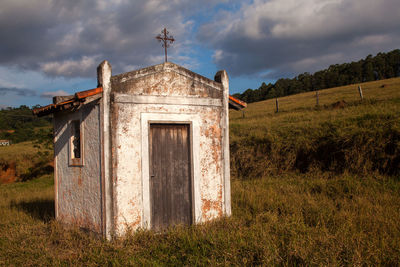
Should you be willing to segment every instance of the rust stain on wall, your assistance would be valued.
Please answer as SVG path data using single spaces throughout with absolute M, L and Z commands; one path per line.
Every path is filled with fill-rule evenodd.
M 221 169 L 220 165 L 220 161 L 222 152 L 221 153 L 221 148 L 220 144 L 214 144 L 214 142 L 212 147 L 211 147 L 214 163 L 215 161 L 216 168 L 216 172 L 219 173 L 220 173 Z
M 202 208 L 203 218 L 204 219 L 207 221 L 213 219 L 217 217 L 221 217 L 222 215 L 222 202 L 220 201 L 211 200 L 207 199 L 202 199 L 203 204 Z M 216 215 L 212 215 L 214 214 L 212 212 L 216 213 Z
M 215 200 L 210 199 L 202 198 L 202 210 L 203 216 L 205 220 L 209 220 L 213 219 L 217 217 L 221 217 L 223 213 L 222 203 L 223 199 L 222 198 L 223 188 L 221 184 L 218 188 L 218 192 L 217 199 L 213 199 Z
M 132 229 L 137 229 L 140 225 L 142 220 L 141 213 L 138 203 L 132 200 L 130 200 L 129 203 L 130 205 L 135 206 L 136 206 L 136 209 L 131 209 L 130 213 L 133 218 L 137 218 L 135 220 L 129 223 L 129 227 Z
M 73 176 L 78 186 L 82 186 L 82 168 L 80 167 L 75 167 L 74 165 L 73 170 Z
M 79 227 L 81 228 L 93 231 L 99 233 L 101 232 L 101 228 L 100 224 L 96 223 L 95 223 L 90 219 L 90 215 L 84 212 L 80 213 L 79 212 L 73 215 L 69 214 L 64 214 L 60 215 L 57 219 L 62 221 L 67 224 L 80 226 Z

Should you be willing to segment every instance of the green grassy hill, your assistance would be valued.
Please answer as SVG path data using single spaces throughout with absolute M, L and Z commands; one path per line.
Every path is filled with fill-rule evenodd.
M 49 133 L 51 128 L 51 116 L 43 117 L 38 117 L 33 115 L 32 109 L 26 106 L 22 105 L 23 106 L 11 108 L 0 109 L 0 139 L 4 139 L 11 140 L 13 144 L 17 143 L 29 141 L 35 141 L 33 140 L 48 138 Z
M 232 170 L 236 176 L 244 178 L 277 173 L 288 170 L 304 172 L 320 170 L 341 173 L 346 171 L 359 174 L 367 174 L 371 172 L 378 172 L 382 174 L 396 175 L 400 174 L 400 78 L 385 80 L 361 84 L 364 96 L 364 102 L 360 101 L 357 85 L 346 86 L 319 91 L 319 107 L 316 106 L 315 92 L 311 92 L 279 98 L 279 112 L 275 114 L 275 99 L 250 104 L 247 108 L 244 119 L 241 112 L 234 111 L 230 113 L 231 148 L 231 162 Z
M 397 265 L 400 261 L 400 191 L 399 157 L 400 135 L 400 78 L 362 84 L 365 100 L 360 103 L 356 85 L 330 89 L 320 91 L 320 106 L 315 108 L 315 98 L 313 93 L 294 95 L 280 99 L 280 112 L 274 113 L 275 100 L 266 101 L 250 104 L 243 119 L 241 112 L 234 111 L 230 112 L 232 191 L 233 216 L 202 225 L 172 228 L 168 233 L 157 234 L 151 231 L 141 231 L 130 235 L 125 239 L 108 242 L 76 229 L 66 229 L 54 220 L 54 202 L 52 176 L 46 175 L 28 182 L 0 185 L 0 265 L 8 266 L 67 265 L 92 266 L 105 265 L 118 266 L 141 265 L 360 265 Z M 340 105 L 332 105 L 340 100 Z

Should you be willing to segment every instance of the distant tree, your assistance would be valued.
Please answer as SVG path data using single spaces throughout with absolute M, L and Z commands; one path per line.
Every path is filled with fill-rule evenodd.
M 371 81 L 374 80 L 373 70 L 372 55 L 370 55 L 369 54 L 363 63 L 363 82 Z
M 25 105 L 21 105 L 20 107 L 10 108 L 5 109 L 0 111 L 0 139 L 10 139 L 14 143 L 32 140 L 37 140 L 37 132 L 35 128 L 42 127 L 48 128 L 46 129 L 51 129 L 51 118 L 50 116 L 39 118 L 33 115 L 32 111 L 29 107 Z
M 294 94 L 302 92 L 312 91 L 351 84 L 395 77 L 400 77 L 400 48 L 387 53 L 378 53 L 375 57 L 368 55 L 365 59 L 355 62 L 331 65 L 328 69 L 318 71 L 313 74 L 305 73 L 299 75 L 291 79 L 285 78 L 278 79 L 274 84 L 265 84 L 264 81 L 258 89 L 248 89 L 241 94 L 238 94 L 238 98 L 243 100 L 249 103 L 262 100 Z
M 312 82 L 312 77 L 308 72 L 304 72 L 306 73 L 300 74 L 297 78 L 297 79 L 302 85 L 302 90 L 305 91 L 313 91 L 314 89 Z
M 245 101 L 249 103 L 254 102 L 256 101 L 256 97 L 255 96 L 254 90 L 253 90 L 249 88 L 250 89 L 247 89 L 241 96 L 241 100 L 242 98 L 244 102 Z
M 381 53 L 379 53 L 373 58 L 374 72 L 374 76 L 375 80 L 384 79 L 386 78 L 386 68 L 385 55 Z
M 241 98 L 241 94 L 240 93 L 236 93 L 232 95 L 232 96 L 241 100 L 244 100 L 242 99 Z
M 325 72 L 327 71 L 317 71 L 313 76 L 313 83 L 316 89 L 318 90 L 328 88 L 326 87 L 325 76 Z

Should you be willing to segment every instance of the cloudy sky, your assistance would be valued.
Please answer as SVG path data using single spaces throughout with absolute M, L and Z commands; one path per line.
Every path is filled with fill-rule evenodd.
M 71 94 L 78 91 L 96 87 L 96 67 L 104 58 L 110 62 L 115 74 L 164 62 L 163 49 L 154 37 L 166 26 L 176 40 L 169 52 L 169 60 L 212 79 L 218 69 L 227 69 L 231 82 L 231 93 L 241 92 L 248 88 L 256 88 L 263 82 L 273 82 L 276 78 L 289 77 L 305 72 L 313 72 L 333 64 L 358 60 L 368 55 L 400 48 L 400 0 L 201 0 L 51 0 L 0 0 L 0 107 L 10 106 L 44 104 L 50 103 L 53 95 Z

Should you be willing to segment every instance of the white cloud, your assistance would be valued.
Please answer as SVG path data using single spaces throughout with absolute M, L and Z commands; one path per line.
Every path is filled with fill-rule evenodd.
M 271 70 L 278 76 L 300 71 L 314 71 L 329 65 L 362 58 L 369 54 L 386 51 L 398 48 L 398 41 L 400 37 L 400 6 L 397 0 L 365 0 L 361 1 L 355 0 L 256 0 L 245 2 L 238 11 L 221 12 L 210 22 L 201 27 L 198 38 L 215 51 L 214 60 L 218 67 L 225 68 L 235 75 L 260 73 Z
M 213 59 L 217 61 L 217 62 L 221 60 L 223 55 L 223 51 L 218 49 L 216 50 L 215 50 L 213 55 Z
M 171 58 L 186 60 L 190 45 L 187 40 L 193 39 L 191 15 L 205 10 L 220 2 L 216 0 L 207 0 L 202 2 L 186 0 L 141 0 L 135 1 L 119 0 L 115 1 L 81 0 L 68 1 L 58 0 L 22 0 L 18 1 L 4 0 L 1 5 L 0 15 L 0 35 L 4 37 L 0 43 L 0 66 L 16 66 L 22 69 L 41 71 L 50 76 L 75 77 L 93 77 L 95 70 L 95 66 L 104 59 L 109 60 L 113 67 L 113 72 L 118 73 L 125 70 L 132 65 L 142 67 L 153 64 L 156 57 L 162 59 L 158 63 L 162 62 L 163 50 L 155 40 L 155 36 L 162 28 L 167 27 L 177 40 L 170 52 Z M 183 64 L 189 62 L 183 61 L 176 63 Z
M 56 90 L 58 91 L 53 91 L 43 92 L 40 96 L 40 97 L 45 98 L 53 98 L 55 96 L 67 96 L 68 94 L 68 93 L 62 90 Z
M 68 60 L 51 62 L 41 63 L 41 70 L 46 73 L 52 75 L 57 76 L 61 76 L 74 77 L 84 75 L 88 73 L 88 75 L 92 74 L 93 75 L 99 60 L 99 56 L 95 56 L 91 57 L 84 56 L 77 60 Z
M 291 63 L 291 67 L 294 71 L 298 72 L 302 72 L 302 70 L 306 69 L 313 69 L 313 66 L 320 65 L 328 65 L 338 60 L 345 60 L 345 55 L 342 53 L 332 53 L 334 54 L 330 54 L 322 55 L 317 57 L 313 57 L 303 58 L 297 61 L 295 61 Z
M 9 106 L 18 106 L 22 104 L 32 106 L 37 104 L 46 105 L 49 103 L 49 99 L 41 97 L 44 92 L 55 91 L 64 91 L 69 95 L 79 91 L 95 87 L 97 83 L 95 75 L 91 79 L 77 78 L 49 77 L 40 72 L 32 71 L 22 71 L 15 67 L 10 67 L 6 68 L 0 66 L 0 89 L 1 98 L 0 96 L 0 103 Z M 30 91 L 23 90 L 21 89 L 30 89 Z M 58 93 L 62 94 L 62 92 L 56 92 Z

